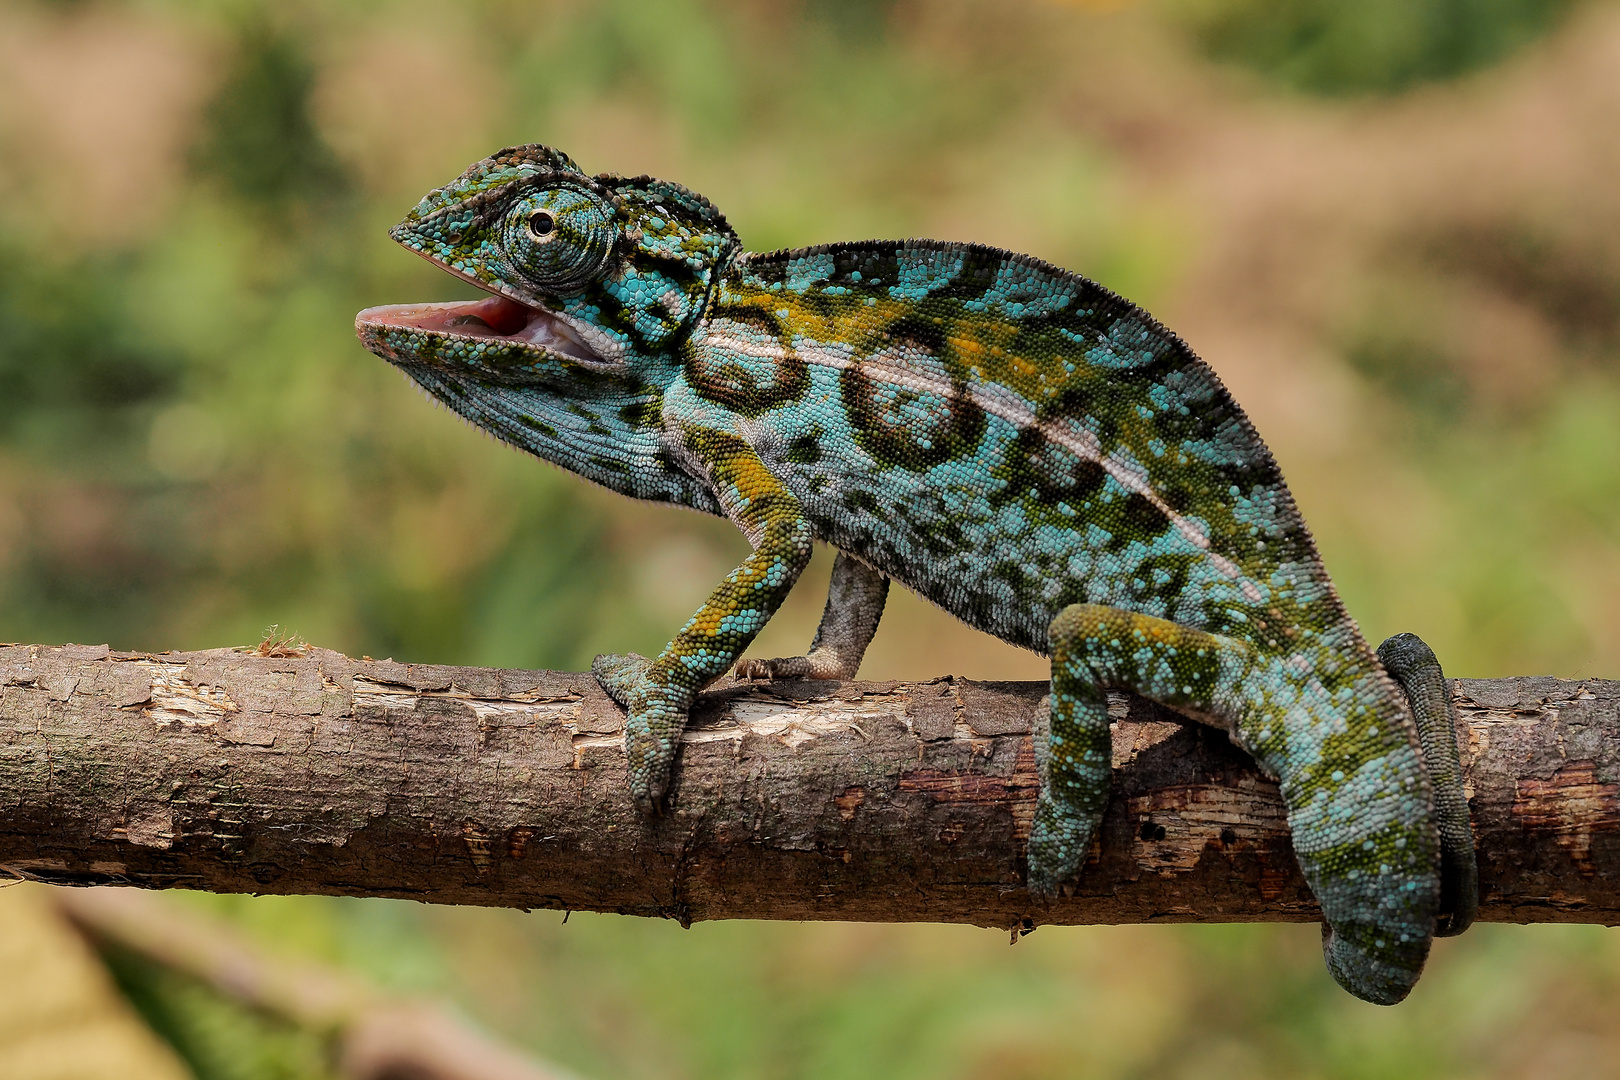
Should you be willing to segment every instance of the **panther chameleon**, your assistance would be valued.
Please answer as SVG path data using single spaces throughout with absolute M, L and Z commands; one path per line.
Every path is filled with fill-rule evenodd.
M 1223 730 L 1279 780 L 1299 864 L 1324 913 L 1324 951 L 1330 972 L 1350 993 L 1379 1004 L 1401 1001 L 1419 977 L 1434 935 L 1461 932 L 1475 913 L 1477 878 L 1448 690 L 1432 652 L 1412 634 L 1393 637 L 1374 654 L 1342 606 L 1272 455 L 1212 370 L 1146 312 L 1092 281 L 1029 257 L 975 244 L 913 240 L 842 243 L 762 254 L 747 252 L 716 206 L 681 185 L 645 176 L 587 175 L 563 152 L 532 144 L 504 149 L 425 197 L 391 233 L 404 246 L 492 295 L 480 301 L 384 306 L 359 313 L 361 341 L 459 414 L 502 440 L 616 492 L 730 518 L 753 547 L 657 657 L 598 656 L 592 671 L 627 714 L 625 740 L 631 797 L 647 813 L 659 809 L 694 695 L 733 669 L 746 678 L 853 678 L 895 579 L 974 627 L 1051 658 L 1050 715 L 1034 734 L 1041 786 L 1027 851 L 1028 890 L 1049 897 L 1078 874 L 1108 798 L 1111 759 L 1106 690 L 1130 690 Z M 807 656 L 739 659 L 805 568 L 817 539 L 837 549 L 826 612 Z

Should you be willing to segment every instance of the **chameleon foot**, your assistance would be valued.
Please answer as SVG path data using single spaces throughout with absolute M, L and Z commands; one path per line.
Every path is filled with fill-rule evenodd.
M 738 662 L 735 672 L 737 678 L 747 680 L 800 679 L 843 680 L 854 677 L 855 668 L 847 664 L 833 649 L 818 648 L 803 656 L 768 659 L 748 658 Z
M 600 654 L 594 658 L 591 670 L 599 685 L 622 707 L 631 708 L 631 694 L 645 679 L 650 663 L 648 659 L 636 653 L 620 654 Z
M 744 659 L 736 665 L 736 677 L 740 679 L 802 679 L 845 680 L 854 678 L 866 649 L 875 633 L 886 601 L 889 579 L 860 561 L 840 551 L 835 560 L 824 613 L 808 655 L 771 659 Z
M 625 745 L 630 793 L 639 810 L 648 815 L 658 814 L 668 788 L 680 732 L 684 724 L 686 703 L 677 695 L 663 694 L 650 676 L 654 663 L 638 654 L 599 654 L 592 663 L 592 673 L 606 692 L 627 711 L 625 726 Z
M 1110 650 L 1119 635 L 1129 636 L 1132 616 L 1106 607 L 1076 603 L 1059 614 L 1049 625 L 1052 666 L 1050 712 L 1035 725 L 1034 746 L 1041 788 L 1028 845 L 1027 887 L 1035 895 L 1053 896 L 1079 872 L 1108 802 L 1110 782 L 1111 740 L 1105 687 L 1113 682 Z
M 1027 888 L 1037 897 L 1056 897 L 1064 885 L 1073 882 L 1087 855 L 1096 826 L 1095 817 L 1051 797 L 1048 791 L 1043 790 L 1038 800 L 1027 848 Z

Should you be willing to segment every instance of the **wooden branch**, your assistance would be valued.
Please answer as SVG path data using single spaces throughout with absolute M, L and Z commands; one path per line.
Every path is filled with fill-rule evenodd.
M 184 654 L 113 653 L 103 646 L 0 648 L 0 864 L 21 876 L 62 884 L 405 897 L 431 902 L 619 912 L 690 920 L 730 918 L 950 921 L 1011 928 L 1046 923 L 1316 919 L 1316 908 L 1295 866 L 1275 786 L 1220 734 L 1137 698 L 1115 700 L 1115 787 L 1100 841 L 1074 895 L 1046 904 L 1021 888 L 1022 855 L 1037 785 L 1029 733 L 1045 684 L 968 682 L 728 684 L 702 698 L 685 737 L 670 809 L 655 821 L 639 817 L 625 792 L 621 713 L 586 674 L 443 667 L 351 659 L 324 649 L 279 659 L 223 650 Z M 1620 923 L 1620 682 L 1521 678 L 1454 682 L 1484 888 L 1482 919 Z

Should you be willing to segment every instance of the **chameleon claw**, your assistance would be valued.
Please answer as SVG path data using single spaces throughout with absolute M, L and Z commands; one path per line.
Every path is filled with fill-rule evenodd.
M 856 667 L 831 649 L 820 649 L 803 656 L 768 659 L 751 658 L 740 661 L 735 668 L 736 677 L 741 680 L 757 680 L 806 679 L 843 681 L 854 677 Z
M 826 671 L 827 665 L 817 663 L 818 658 L 812 655 L 770 659 L 748 658 L 738 662 L 735 669 L 736 677 L 741 680 L 818 679 L 841 679 L 846 677 L 842 670 Z
M 632 800 L 639 813 L 645 817 L 662 817 L 663 803 L 662 793 L 653 795 L 646 791 L 638 791 L 633 785 L 631 789 Z
M 592 662 L 592 675 L 613 700 L 628 711 L 625 727 L 625 749 L 629 772 L 628 783 L 632 799 L 640 812 L 647 816 L 659 816 L 668 789 L 674 756 L 673 738 L 660 738 L 647 712 L 647 676 L 652 662 L 638 654 L 599 654 Z
M 1026 886 L 1033 896 L 1050 900 L 1067 894 L 1065 887 L 1078 872 L 1089 849 L 1094 824 L 1053 798 L 1048 788 L 1039 796 L 1027 848 Z
M 741 681 L 770 680 L 775 678 L 774 669 L 774 661 L 764 660 L 756 658 L 746 658 L 738 662 L 734 670 L 734 677 Z

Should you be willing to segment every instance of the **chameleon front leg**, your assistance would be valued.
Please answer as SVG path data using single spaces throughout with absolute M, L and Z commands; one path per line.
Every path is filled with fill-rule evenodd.
M 813 679 L 844 680 L 853 678 L 876 631 L 885 605 L 890 579 L 840 549 L 835 560 L 824 613 L 809 652 L 803 656 L 769 659 L 746 658 L 737 665 L 737 677 L 747 679 Z
M 625 737 L 631 795 L 643 812 L 656 812 L 668 788 L 675 753 L 695 694 L 728 671 L 778 608 L 812 555 L 812 528 L 796 498 L 772 475 L 752 448 L 734 434 L 695 427 L 683 433 L 686 450 L 705 470 L 724 510 L 755 548 L 721 583 L 656 658 L 649 660 L 633 654 L 597 656 L 591 670 L 604 689 L 627 710 Z
M 1326 917 L 1324 948 L 1329 969 L 1342 986 L 1363 1000 L 1392 1005 L 1414 985 L 1427 956 L 1440 899 L 1438 839 L 1422 762 L 1407 736 L 1402 713 L 1368 659 L 1364 671 L 1332 670 L 1336 689 L 1325 687 L 1303 656 L 1261 656 L 1244 642 L 1112 607 L 1082 604 L 1065 609 L 1049 627 L 1053 669 L 1049 730 L 1036 733 L 1042 785 L 1028 847 L 1028 881 L 1032 893 L 1050 895 L 1079 870 L 1107 802 L 1110 756 L 1105 689 L 1120 687 L 1228 727 L 1279 778 L 1298 861 Z M 1345 659 L 1335 654 L 1320 661 L 1323 672 Z

